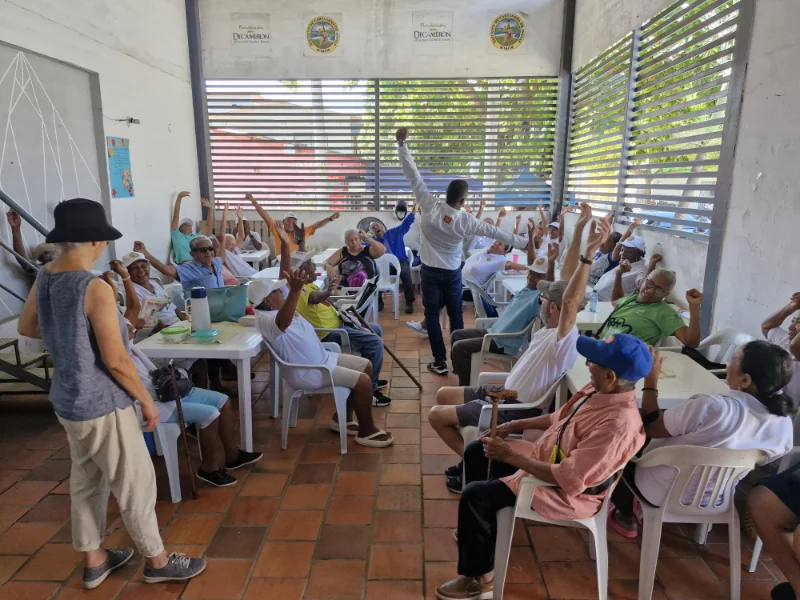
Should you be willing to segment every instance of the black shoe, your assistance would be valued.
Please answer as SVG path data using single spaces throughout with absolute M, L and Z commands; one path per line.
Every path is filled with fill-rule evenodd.
M 256 463 L 263 457 L 263 453 L 257 452 L 249 452 L 239 449 L 238 457 L 234 463 L 226 463 L 226 470 L 234 470 L 250 464 Z
M 388 385 L 388 380 L 383 379 L 379 379 L 377 383 L 377 388 L 379 389 L 386 388 Z
M 406 305 L 405 310 L 406 314 L 412 314 L 414 311 L 413 302 L 407 302 Z
M 774 587 L 771 592 L 771 600 L 796 600 L 797 597 L 790 583 L 788 582 L 784 582 Z
M 447 364 L 445 360 L 440 362 L 432 362 L 427 364 L 427 369 L 432 372 L 439 375 L 447 375 L 448 373 Z
M 463 488 L 463 482 L 461 476 L 453 477 L 449 475 L 446 479 L 446 486 L 449 491 L 461 495 Z
M 373 393 L 373 406 L 378 407 L 383 407 L 387 406 L 391 404 L 391 399 L 378 390 L 374 390 Z
M 216 487 L 228 487 L 236 484 L 237 479 L 224 470 L 219 470 L 208 473 L 198 470 L 197 475 L 198 478 Z
M 449 477 L 460 477 L 463 473 L 463 460 L 457 464 L 447 468 L 445 471 L 445 475 Z

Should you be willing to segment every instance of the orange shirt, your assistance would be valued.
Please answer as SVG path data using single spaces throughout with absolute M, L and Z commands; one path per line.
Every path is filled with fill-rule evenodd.
M 561 440 L 561 449 L 567 456 L 558 464 L 552 466 L 552 473 L 559 487 L 538 487 L 534 492 L 532 508 L 547 518 L 564 520 L 590 517 L 598 511 L 606 493 L 591 495 L 582 493 L 589 487 L 599 485 L 628 462 L 645 443 L 645 435 L 634 391 L 615 394 L 597 394 L 586 400 L 564 430 Z M 536 460 L 548 462 L 558 438 L 560 427 L 572 413 L 578 402 L 593 391 L 592 385 L 587 385 L 556 412 L 550 415 L 551 425 L 536 442 L 509 439 L 509 444 L 517 451 Z M 519 493 L 521 480 L 529 474 L 521 470 L 502 480 L 515 494 Z
M 280 257 L 282 242 L 278 236 L 274 221 L 269 226 L 269 230 L 274 242 L 276 255 Z M 299 251 L 299 247 L 294 238 L 294 234 L 288 234 L 289 240 L 290 252 L 293 253 Z M 315 225 L 308 225 L 305 227 L 306 231 L 306 240 L 315 233 L 316 229 Z

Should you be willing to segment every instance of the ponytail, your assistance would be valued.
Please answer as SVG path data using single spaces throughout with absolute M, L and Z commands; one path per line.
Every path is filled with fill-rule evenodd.
M 796 400 L 782 391 L 791 380 L 794 373 L 793 360 L 787 351 L 773 344 L 763 341 L 751 341 L 742 348 L 740 369 L 743 374 L 750 375 L 753 384 L 757 391 L 754 395 L 774 416 L 786 416 L 796 413 L 798 409 Z
M 790 395 L 781 392 L 777 392 L 769 395 L 765 397 L 760 394 L 756 397 L 769 411 L 772 414 L 778 416 L 787 416 L 795 414 L 798 410 L 796 402 Z

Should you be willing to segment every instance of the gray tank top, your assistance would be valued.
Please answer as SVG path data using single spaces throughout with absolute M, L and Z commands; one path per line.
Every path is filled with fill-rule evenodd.
M 109 414 L 118 408 L 122 409 L 130 407 L 134 400 L 116 381 L 103 363 L 94 332 L 84 310 L 85 295 L 89 284 L 95 277 L 90 271 L 74 271 L 50 274 L 44 267 L 37 274 L 36 283 L 39 328 L 46 348 L 52 357 L 54 365 L 53 377 L 49 398 L 57 415 L 63 419 L 73 421 L 85 421 L 95 419 Z M 124 320 L 119 315 L 119 325 L 124 341 L 128 334 Z

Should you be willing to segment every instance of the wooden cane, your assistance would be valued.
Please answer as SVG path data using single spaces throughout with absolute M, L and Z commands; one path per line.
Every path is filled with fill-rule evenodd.
M 494 439 L 496 435 L 498 414 L 499 398 L 491 397 L 492 405 L 491 427 L 490 432 L 490 438 Z M 487 479 L 491 479 L 491 473 L 492 461 L 493 460 L 489 459 L 487 469 Z
M 192 499 L 198 499 L 198 494 L 195 481 L 195 473 L 192 466 L 184 418 L 177 383 L 174 365 L 170 360 L 170 369 L 173 393 L 175 399 L 179 422 L 180 429 L 184 440 L 184 448 L 190 474 L 191 496 Z
M 390 355 L 393 359 L 411 379 L 420 390 L 424 389 L 421 384 L 410 372 L 397 357 L 392 350 L 388 348 L 386 344 L 382 342 L 384 348 Z M 376 333 L 356 310 L 352 306 L 347 308 L 347 313 L 356 317 L 362 326 L 366 327 L 372 333 L 377 335 Z

